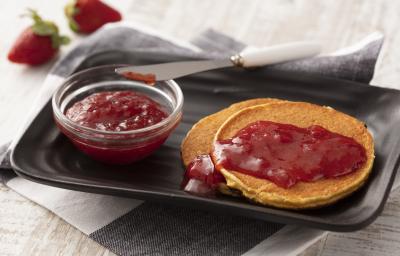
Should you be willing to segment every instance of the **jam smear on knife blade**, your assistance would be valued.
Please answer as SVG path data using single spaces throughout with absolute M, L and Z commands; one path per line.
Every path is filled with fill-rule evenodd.
M 143 82 L 147 84 L 148 85 L 154 85 L 156 82 L 156 75 L 154 74 L 148 73 L 150 74 L 144 74 L 130 71 L 128 72 L 121 73 L 123 74 L 121 75 L 130 80 Z

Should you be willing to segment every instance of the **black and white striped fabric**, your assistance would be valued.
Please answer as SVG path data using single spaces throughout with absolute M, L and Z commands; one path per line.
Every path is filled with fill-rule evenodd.
M 7 154 L 12 145 L 0 147 L 0 178 L 7 186 L 26 197 L 47 208 L 89 236 L 94 240 L 120 255 L 291 255 L 296 255 L 323 236 L 325 232 L 316 230 L 267 222 L 240 217 L 217 215 L 198 210 L 159 204 L 132 199 L 74 191 L 38 184 L 16 176 L 11 170 Z M 105 26 L 86 39 L 63 58 L 55 64 L 45 81 L 34 108 L 28 118 L 28 123 L 35 115 L 49 98 L 54 90 L 54 85 L 70 74 L 86 56 L 98 52 L 115 49 L 124 50 L 130 49 L 173 53 L 185 55 L 217 58 L 242 50 L 246 45 L 213 30 L 206 31 L 189 43 L 182 42 L 135 24 L 118 23 Z M 383 42 L 382 34 L 373 33 L 358 44 L 330 55 L 277 65 L 273 69 L 293 70 L 357 81 L 369 82 L 373 76 L 375 64 Z

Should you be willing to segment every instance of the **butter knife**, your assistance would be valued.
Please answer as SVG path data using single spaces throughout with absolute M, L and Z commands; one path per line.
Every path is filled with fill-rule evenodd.
M 294 60 L 316 56 L 320 53 L 320 46 L 318 43 L 310 42 L 291 42 L 293 43 L 282 44 L 264 48 L 255 48 L 245 50 L 226 59 L 190 61 L 184 61 L 149 65 L 137 66 L 128 66 L 117 68 L 114 71 L 122 75 L 129 73 L 134 74 L 138 74 L 141 76 L 151 76 L 153 81 L 169 80 L 205 71 L 236 66 L 246 68 L 262 66 L 280 63 Z

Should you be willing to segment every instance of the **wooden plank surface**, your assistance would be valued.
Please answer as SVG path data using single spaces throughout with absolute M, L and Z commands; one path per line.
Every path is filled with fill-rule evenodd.
M 294 40 L 317 40 L 322 42 L 324 52 L 329 52 L 356 42 L 369 33 L 377 30 L 386 34 L 386 40 L 376 70 L 376 74 L 372 84 L 400 89 L 399 79 L 400 39 L 398 28 L 400 21 L 400 1 L 384 0 L 380 1 L 312 0 L 235 0 L 204 1 L 188 0 L 155 0 L 151 1 L 129 0 L 108 0 L 110 4 L 117 6 L 123 12 L 125 20 L 138 22 L 172 36 L 185 40 L 189 40 L 201 31 L 211 27 L 232 36 L 250 45 L 262 46 Z M 114 255 L 50 212 L 0 185 L 0 255 Z M 17 16 L 28 6 L 38 9 L 45 17 L 55 20 L 60 26 L 61 31 L 73 37 L 74 43 L 63 50 L 62 54 L 84 37 L 72 35 L 68 29 L 63 14 L 62 6 L 68 1 L 23 0 L 1 0 L 0 30 L 2 37 L 0 41 L 0 143 L 8 142 L 20 125 L 21 118 L 29 109 L 52 63 L 36 68 L 30 68 L 11 64 L 6 61 L 6 54 L 16 36 L 30 22 Z M 381 217 L 369 227 L 359 232 L 347 233 L 332 233 L 305 251 L 302 255 L 393 255 L 400 251 L 400 189 L 391 196 Z

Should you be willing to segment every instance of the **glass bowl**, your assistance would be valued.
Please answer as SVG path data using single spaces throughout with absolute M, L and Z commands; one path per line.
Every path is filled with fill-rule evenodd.
M 149 155 L 161 146 L 179 123 L 182 117 L 183 95 L 181 90 L 177 83 L 172 80 L 167 81 L 157 82 L 151 86 L 140 82 L 129 80 L 114 72 L 115 68 L 123 66 L 124 65 L 108 65 L 88 69 L 77 73 L 67 78 L 59 88 L 54 93 L 52 99 L 53 114 L 56 124 L 62 133 L 66 135 L 79 150 L 96 160 L 107 163 L 116 164 L 128 164 L 139 160 Z M 122 131 L 107 131 L 99 130 L 80 125 L 70 120 L 65 114 L 66 110 L 76 102 L 94 93 L 105 91 L 118 91 L 121 90 L 132 90 L 144 94 L 160 104 L 169 116 L 156 124 L 141 129 Z

